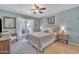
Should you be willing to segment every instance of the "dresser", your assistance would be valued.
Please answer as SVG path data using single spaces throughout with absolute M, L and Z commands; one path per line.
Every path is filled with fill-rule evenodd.
M 0 54 L 9 54 L 10 52 L 10 38 L 7 33 L 0 33 Z
M 9 40 L 0 40 L 0 54 L 9 54 L 10 52 L 10 45 Z

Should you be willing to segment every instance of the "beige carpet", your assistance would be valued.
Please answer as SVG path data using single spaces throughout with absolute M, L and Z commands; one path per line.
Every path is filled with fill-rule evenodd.
M 11 45 L 11 54 L 36 54 L 37 52 L 32 46 L 27 43 L 27 40 L 21 40 Z

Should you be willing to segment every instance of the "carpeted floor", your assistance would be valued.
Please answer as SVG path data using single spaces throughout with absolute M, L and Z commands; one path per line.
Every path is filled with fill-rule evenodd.
M 34 48 L 26 42 L 28 41 L 26 40 L 21 40 L 17 42 L 13 44 L 12 43 L 11 50 L 11 54 L 36 54 L 38 52 L 34 49 L 36 48 Z

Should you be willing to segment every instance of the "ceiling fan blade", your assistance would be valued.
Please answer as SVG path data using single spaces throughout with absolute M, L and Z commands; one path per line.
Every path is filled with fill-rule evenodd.
M 40 10 L 46 10 L 46 8 L 40 8 Z
M 37 12 L 32 13 L 35 14 Z
M 38 7 L 35 3 L 35 8 L 38 9 L 39 9 L 39 5 Z
M 34 4 L 35 7 L 38 7 L 36 6 L 38 5 Z
M 44 13 L 40 11 L 39 11 L 42 15 Z
M 37 6 L 37 9 L 39 9 L 39 6 Z

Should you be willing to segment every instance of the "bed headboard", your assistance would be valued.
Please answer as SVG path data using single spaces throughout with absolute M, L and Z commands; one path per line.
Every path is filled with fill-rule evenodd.
M 50 26 L 48 29 L 50 33 L 57 33 L 59 29 L 59 27 L 57 26 Z

